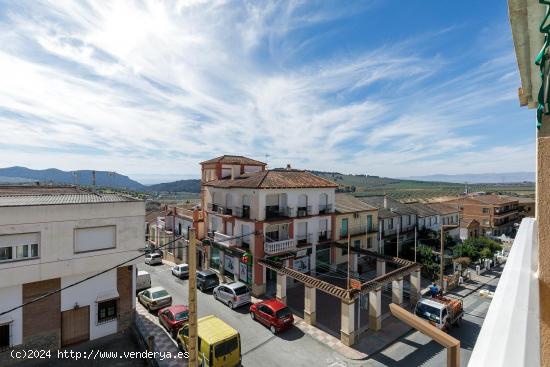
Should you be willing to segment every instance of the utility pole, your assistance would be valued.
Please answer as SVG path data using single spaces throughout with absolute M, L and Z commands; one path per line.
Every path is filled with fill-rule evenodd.
M 414 236 L 414 262 L 417 262 L 417 228 L 415 224 L 414 231 L 415 229 Z
M 399 239 L 400 233 L 401 221 L 401 217 L 399 217 L 399 220 L 397 230 L 397 238 L 396 247 L 397 245 L 396 252 L 396 257 L 399 258 Z
M 441 290 L 443 290 L 443 283 L 444 263 L 444 226 L 445 225 L 441 224 L 441 228 L 440 251 L 440 282 Z
M 196 287 L 196 241 L 195 228 L 189 228 L 188 264 L 189 266 L 188 287 L 189 287 L 188 291 L 189 297 L 188 302 L 189 306 L 189 343 L 188 350 L 189 354 L 188 365 L 191 367 L 196 367 L 198 363 L 197 352 L 198 337 L 197 332 L 197 310 Z

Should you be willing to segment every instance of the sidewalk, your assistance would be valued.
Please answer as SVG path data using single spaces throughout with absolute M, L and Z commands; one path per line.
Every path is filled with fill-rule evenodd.
M 172 358 L 162 358 L 168 353 L 175 357 L 179 352 L 176 342 L 166 333 L 163 327 L 156 323 L 157 316 L 152 314 L 148 311 L 137 301 L 136 305 L 135 322 L 136 326 L 144 341 L 146 343 L 149 336 L 154 336 L 153 352 L 159 352 L 162 354 L 155 357 L 156 363 L 159 367 L 176 367 L 187 366 L 188 364 L 186 359 Z

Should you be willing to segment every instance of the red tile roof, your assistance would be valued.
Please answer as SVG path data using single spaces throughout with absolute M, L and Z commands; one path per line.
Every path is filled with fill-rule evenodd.
M 224 156 L 217 157 L 200 163 L 201 165 L 208 164 L 217 163 L 228 164 L 232 164 L 255 165 L 266 165 L 266 163 L 249 158 L 243 156 L 233 155 L 222 155 Z
M 233 179 L 226 178 L 213 181 L 203 184 L 206 186 L 210 186 L 224 188 L 248 188 L 267 189 L 290 188 L 335 188 L 339 186 L 335 183 L 325 179 L 306 171 L 281 169 L 273 169 L 259 172 L 244 174 L 237 178 Z

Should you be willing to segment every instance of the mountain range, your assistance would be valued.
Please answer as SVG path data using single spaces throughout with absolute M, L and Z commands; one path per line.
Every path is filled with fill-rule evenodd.
M 479 174 L 445 175 L 414 176 L 400 179 L 386 178 L 364 175 L 349 175 L 333 172 L 310 171 L 315 174 L 333 181 L 345 186 L 370 187 L 384 187 L 417 184 L 423 182 L 438 183 L 512 183 L 535 182 L 535 174 L 531 172 L 522 172 Z M 39 182 L 43 184 L 53 183 L 58 184 L 77 184 L 85 186 L 92 186 L 92 170 L 64 171 L 53 168 L 42 170 L 35 170 L 24 167 L 16 167 L 0 168 L 0 183 L 20 183 Z M 181 192 L 200 193 L 200 179 L 189 179 L 149 185 L 145 185 L 125 175 L 107 171 L 96 171 L 96 185 L 100 187 L 109 187 L 149 192 Z
M 431 181 L 454 183 L 511 183 L 534 182 L 536 181 L 535 172 L 509 172 L 505 173 L 494 173 L 472 174 L 457 174 L 453 175 L 439 174 L 423 176 L 413 176 L 402 178 L 408 180 Z

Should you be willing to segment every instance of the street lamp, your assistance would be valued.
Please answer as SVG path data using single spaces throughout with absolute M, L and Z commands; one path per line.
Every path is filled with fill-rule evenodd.
M 443 283 L 444 263 L 444 229 L 447 228 L 456 228 L 459 226 L 455 225 L 443 225 L 442 223 L 441 227 L 440 238 L 440 281 L 441 291 L 443 291 Z

